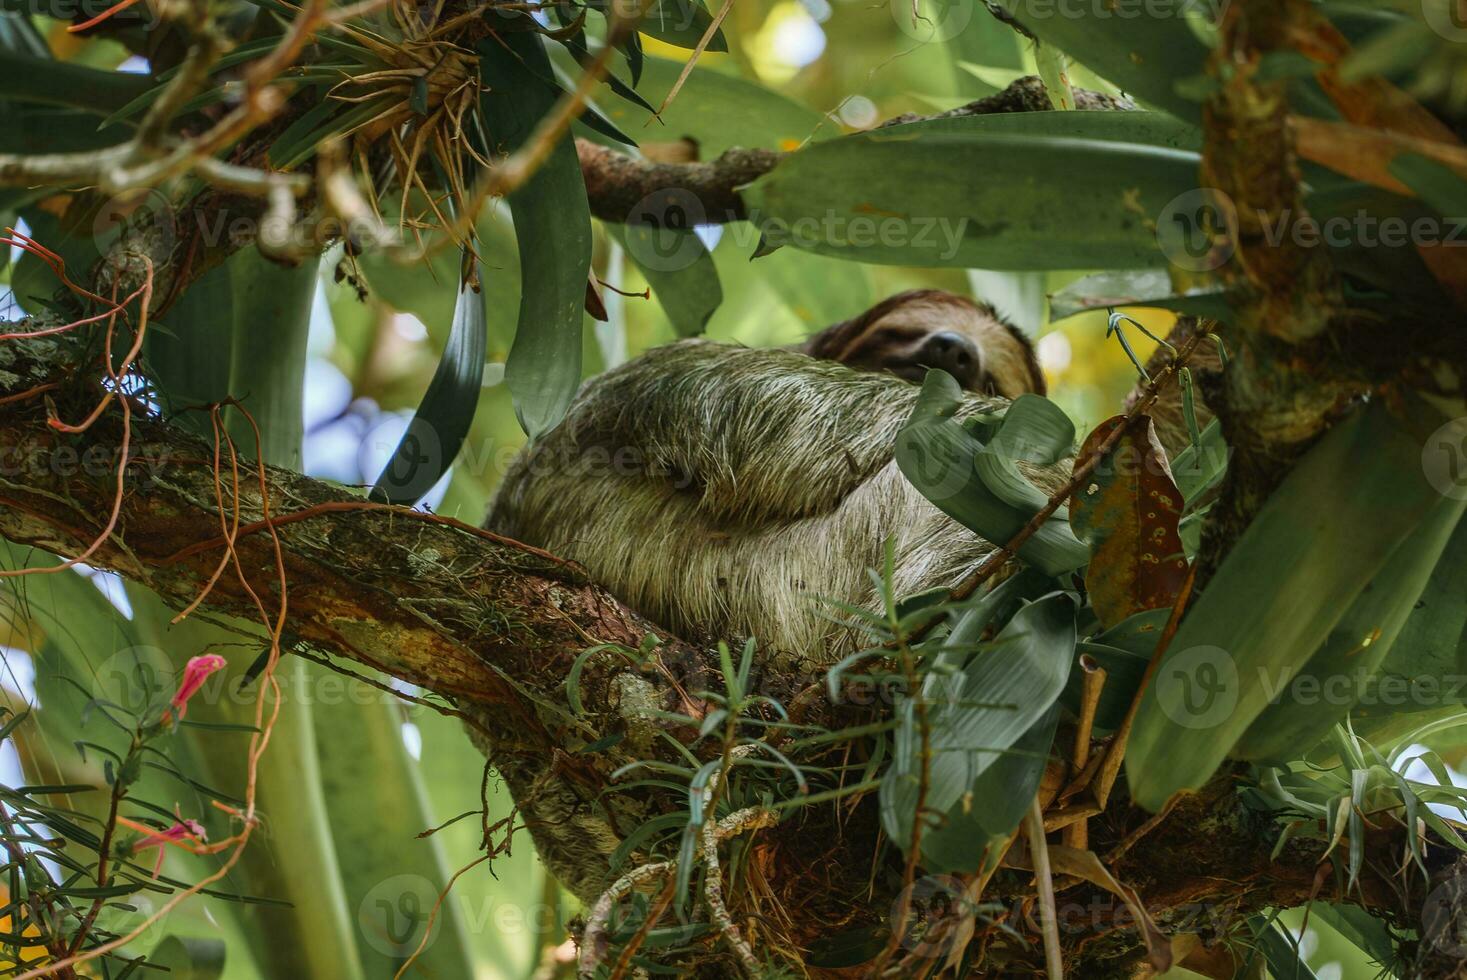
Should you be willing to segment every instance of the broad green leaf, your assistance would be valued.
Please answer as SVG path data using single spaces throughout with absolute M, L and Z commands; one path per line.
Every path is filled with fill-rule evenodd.
M 487 335 L 483 299 L 472 285 L 477 276 L 471 273 L 460 283 L 448 342 L 427 390 L 412 419 L 372 489 L 370 496 L 373 500 L 410 506 L 426 494 L 450 468 L 466 437 L 478 405 L 484 371 Z
M 603 225 L 608 233 L 622 244 L 626 254 L 642 273 L 679 337 L 701 335 L 723 299 L 723 292 L 711 254 L 692 229 L 635 224 L 619 225 L 608 223 Z
M 591 233 L 588 202 L 573 141 L 562 139 L 530 180 L 507 198 L 518 244 L 522 273 L 522 293 L 514 343 L 506 363 L 505 382 L 513 395 L 520 424 L 533 439 L 561 420 L 581 379 L 582 319 L 591 258 Z M 552 92 L 524 82 L 548 70 L 548 59 L 538 35 L 516 33 L 480 43 L 480 70 L 487 90 L 481 97 L 481 108 L 497 150 L 512 151 L 524 143 L 556 100 Z M 498 44 L 506 44 L 515 57 L 508 57 Z
M 924 832 L 921 848 L 924 868 L 930 872 L 974 873 L 993 862 L 998 849 L 1017 826 L 1031 805 L 1038 790 L 1057 728 L 1060 711 L 1055 703 L 1013 745 L 1011 751 L 998 757 L 975 781 L 967 793 L 949 808 L 942 822 Z
M 879 129 L 881 135 L 902 136 L 918 133 L 945 133 L 959 135 L 997 136 L 1002 135 L 1049 139 L 1097 140 L 1140 145 L 1200 153 L 1203 142 L 1202 133 L 1197 127 L 1164 113 L 1142 110 L 1123 112 L 1094 110 L 1059 113 L 1050 111 L 948 116 L 917 120 Z
M 167 969 L 170 980 L 217 980 L 223 972 L 227 957 L 226 943 L 216 939 L 170 935 L 164 938 L 148 957 L 149 964 Z
M 1038 396 L 1026 395 L 1008 408 L 1014 419 L 990 420 L 987 443 L 952 417 L 963 397 L 954 380 L 943 372 L 929 372 L 913 414 L 898 436 L 894 455 L 903 475 L 939 509 L 989 541 L 1006 544 L 1033 516 L 1047 498 L 1019 472 L 1014 460 L 1033 462 L 1051 461 L 1073 438 L 1073 429 L 1058 408 Z M 1085 565 L 1088 550 L 1072 535 L 1062 508 L 1018 549 L 1020 558 L 1053 575 Z
M 1172 200 L 1196 186 L 1199 157 L 1188 151 L 1118 141 L 1001 133 L 1003 115 L 968 119 L 962 133 L 900 126 L 818 143 L 789 155 L 742 193 L 757 213 L 765 240 L 858 261 L 885 264 L 970 267 L 1004 270 L 1123 268 L 1163 265 L 1168 260 L 1158 245 L 1154 226 Z M 1062 120 L 1107 113 L 1033 113 Z M 1072 179 L 1077 172 L 1088 175 L 1084 182 Z
M 1467 589 L 1463 589 L 1463 569 L 1467 567 L 1467 520 L 1460 520 L 1438 564 L 1381 668 L 1382 677 L 1400 678 L 1409 683 L 1418 683 L 1424 678 L 1440 681 L 1440 696 L 1450 702 L 1467 700 L 1467 690 L 1460 680 L 1467 676 Z M 1429 707 L 1433 705 L 1404 705 L 1403 709 Z
M 419 836 L 454 813 L 434 813 L 429 805 L 421 767 L 404 745 L 404 713 L 399 701 L 384 690 L 343 676 L 321 665 L 310 664 L 307 675 L 318 695 L 311 709 L 323 793 L 329 813 L 347 911 L 356 930 L 358 951 L 367 977 L 392 976 L 425 936 L 429 914 L 452 873 L 441 840 Z M 442 905 L 416 969 L 426 976 L 465 977 L 475 974 L 462 912 L 474 907 L 450 900 Z M 459 777 L 473 782 L 474 762 L 463 768 Z M 454 861 L 464 865 L 475 856 L 461 850 Z M 374 680 L 389 686 L 391 678 L 378 677 Z M 361 806 L 365 794 L 370 795 L 371 806 Z
M 6 99 L 72 108 L 96 114 L 107 114 L 119 108 L 153 85 L 146 76 L 95 69 L 84 65 L 10 51 L 0 52 L 0 88 Z
M 533 847 L 521 846 L 495 857 L 493 875 L 481 868 L 460 877 L 446 906 L 455 908 L 469 937 L 468 949 L 478 962 L 478 974 L 521 977 L 532 975 L 543 945 L 553 946 L 565 941 L 564 925 L 573 913 L 554 880 L 547 875 Z M 488 784 L 488 813 L 481 818 L 480 778 L 486 764 L 483 754 L 468 740 L 461 720 L 421 707 L 406 709 L 422 740 L 421 756 L 410 764 L 417 769 L 429 800 L 426 810 L 438 824 L 465 813 L 471 813 L 434 834 L 449 869 L 461 867 L 479 855 L 484 821 L 491 825 L 510 816 L 514 804 L 506 787 L 496 778 Z M 506 908 L 516 917 L 505 920 Z M 446 933 L 437 943 L 448 942 Z
M 50 57 L 51 53 L 44 38 L 24 12 L 6 9 L 0 12 L 0 50 L 37 57 Z
M 1188 23 L 1188 17 L 1202 17 L 1208 5 L 1199 5 L 1189 14 L 1180 6 L 1172 11 L 1176 16 L 1151 16 L 1142 8 L 1102 4 L 1067 6 L 1044 0 L 999 0 L 999 4 L 1045 44 L 1053 45 L 1127 92 L 1190 122 L 1200 115 L 1200 105 L 1178 94 L 1176 82 L 1203 73 L 1208 50 Z
M 922 698 L 926 699 L 931 757 L 925 807 L 945 814 L 971 790 L 980 778 L 1044 716 L 1061 693 L 1073 661 L 1076 638 L 1074 601 L 1067 593 L 1055 593 L 1022 607 L 991 643 L 971 654 L 956 650 L 942 655 L 950 670 L 930 673 L 923 686 Z M 899 847 L 909 845 L 921 774 L 921 740 L 913 704 L 910 700 L 901 703 L 893 762 L 880 786 L 883 828 Z M 1008 810 L 994 810 L 990 817 L 997 825 Z M 960 619 L 953 634 L 967 633 Z
M 712 25 L 713 19 L 701 0 L 655 0 L 637 27 L 643 33 L 671 44 L 690 49 L 695 48 Z M 723 52 L 729 50 L 721 29 L 713 35 L 705 50 Z
M 1258 915 L 1249 920 L 1254 929 L 1259 952 L 1267 962 L 1271 976 L 1280 980 L 1317 980 L 1316 975 L 1306 963 L 1298 939 L 1287 932 L 1280 923 L 1267 921 Z
M 1232 314 L 1221 285 L 1194 287 L 1179 293 L 1165 269 L 1143 269 L 1138 270 L 1116 270 L 1089 275 L 1069 284 L 1050 297 L 1052 318 L 1058 320 L 1092 310 L 1137 306 L 1163 308 L 1186 314 L 1226 319 Z
M 191 283 L 165 312 L 159 323 L 164 329 L 149 330 L 144 339 L 144 368 L 157 383 L 163 408 L 172 421 L 202 437 L 213 438 L 208 412 L 195 410 L 229 396 L 235 329 L 233 271 L 238 263 L 226 261 Z
M 1001 317 L 1018 328 L 1029 338 L 1037 338 L 1049 320 L 1046 290 L 1047 274 L 1043 272 L 1005 272 L 977 269 L 970 269 L 967 275 L 974 296 L 992 306 Z
M 1413 191 L 1442 215 L 1450 218 L 1467 213 L 1467 182 L 1453 169 L 1441 163 L 1418 154 L 1404 153 L 1393 158 L 1388 165 L 1389 172 Z
M 1357 700 L 1366 699 L 1377 714 L 1391 710 L 1396 697 L 1387 697 L 1380 680 L 1368 681 L 1395 645 L 1406 621 L 1415 611 L 1467 505 L 1467 501 L 1442 496 L 1418 527 L 1402 539 L 1377 576 L 1368 584 L 1301 671 L 1277 694 L 1235 745 L 1234 754 L 1245 759 L 1286 761 L 1298 758 L 1323 739 L 1346 716 Z M 1435 707 L 1436 698 L 1422 705 L 1403 695 L 1400 711 Z M 1430 688 L 1434 693 L 1450 685 L 1448 673 Z M 1460 575 L 1460 566 L 1453 567 L 1453 575 Z M 1410 679 L 1420 683 L 1420 674 Z
M 1402 540 L 1411 535 L 1441 498 L 1421 471 L 1422 429 L 1434 428 L 1426 417 L 1400 420 L 1378 400 L 1360 409 L 1326 433 L 1274 492 L 1187 614 L 1144 697 L 1125 760 L 1133 797 L 1146 808 L 1156 810 L 1176 791 L 1202 786 L 1269 703 L 1270 688 L 1293 678 L 1342 621 L 1365 586 L 1379 574 Z
M 1384 966 L 1390 964 L 1395 958 L 1395 944 L 1392 939 L 1390 930 L 1384 922 L 1358 907 L 1315 900 L 1307 907 L 1310 918 L 1322 921 L 1353 945 L 1369 954 L 1373 962 Z
M 313 255 L 294 268 L 269 260 L 252 246 L 230 258 L 232 301 L 230 305 L 234 320 L 229 390 L 253 416 L 259 428 L 263 458 L 274 465 L 299 469 L 304 431 L 303 405 L 308 333 L 319 263 Z M 253 430 L 245 420 L 231 411 L 228 425 L 239 449 L 248 457 L 257 457 Z M 194 365 L 218 357 L 218 350 L 209 348 L 206 334 L 192 347 Z M 224 312 L 216 309 L 189 324 L 180 323 L 181 330 L 198 329 Z
M 608 119 L 645 140 L 673 141 L 687 137 L 697 142 L 700 159 L 711 159 L 733 146 L 789 150 L 815 135 L 837 136 L 839 128 L 825 121 L 823 114 L 755 82 L 698 66 L 693 70 L 671 104 L 655 119 L 644 109 L 621 100 L 608 101 L 604 108 Z M 647 56 L 638 90 L 651 104 L 661 105 L 683 69 L 682 62 Z

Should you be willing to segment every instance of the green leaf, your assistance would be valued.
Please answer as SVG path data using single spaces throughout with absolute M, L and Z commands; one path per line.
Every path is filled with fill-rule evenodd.
M 945 814 L 977 785 L 977 781 L 1035 725 L 1060 695 L 1073 662 L 1076 638 L 1074 601 L 1067 593 L 1055 593 L 1022 607 L 992 642 L 975 653 L 950 650 L 942 655 L 944 670 L 935 670 L 923 684 L 922 696 L 926 701 L 931 755 L 925 809 Z M 908 699 L 900 704 L 893 762 L 880 787 L 883 828 L 896 844 L 905 848 L 910 843 L 921 774 L 921 740 L 914 704 Z M 997 808 L 987 818 L 998 824 L 1008 811 Z M 961 619 L 954 629 L 954 637 L 968 632 Z
M 1018 825 L 1034 799 L 1039 787 L 1057 728 L 1060 712 L 1058 704 L 1052 706 L 1013 745 L 1011 751 L 998 757 L 975 781 L 967 794 L 949 808 L 942 823 L 924 833 L 922 844 L 923 868 L 930 872 L 973 873 L 993 863 L 998 849 Z
M 733 146 L 792 149 L 814 135 L 838 135 L 836 127 L 825 123 L 823 114 L 753 81 L 699 66 L 693 70 L 671 104 L 656 118 L 644 109 L 625 102 L 610 102 L 604 107 L 609 120 L 632 132 L 654 132 L 658 140 L 670 141 L 685 138 L 696 141 L 701 159 L 711 159 Z M 660 105 L 669 94 L 684 66 L 682 62 L 649 56 L 644 60 L 644 75 L 637 88 L 653 105 Z
M 1460 521 L 1438 564 L 1380 669 L 1383 677 L 1401 678 L 1419 684 L 1422 677 L 1439 681 L 1442 699 L 1460 701 L 1467 697 L 1460 684 L 1446 679 L 1467 677 L 1467 592 L 1462 585 L 1463 568 L 1467 568 L 1467 518 Z M 1435 706 L 1429 705 L 1404 705 L 1402 710 Z
M 448 343 L 427 390 L 392 455 L 371 490 L 371 500 L 410 506 L 426 494 L 451 467 L 468 433 L 478 405 L 484 372 L 487 332 L 483 300 L 473 286 L 478 274 L 472 272 L 460 283 Z
M 303 406 L 308 335 L 319 262 L 313 255 L 294 267 L 278 264 L 251 247 L 230 258 L 234 327 L 229 390 L 255 418 L 260 430 L 262 457 L 272 464 L 299 470 L 304 429 Z M 243 454 L 256 457 L 254 431 L 238 413 L 231 412 L 228 418 L 230 432 Z M 216 351 L 203 344 L 195 347 L 195 362 L 219 357 Z M 185 327 L 197 329 L 221 314 L 217 309 Z
M 147 76 L 102 70 L 83 65 L 9 51 L 0 52 L 0 88 L 6 100 L 23 101 L 77 109 L 96 114 L 107 114 L 121 107 L 153 86 Z
M 1273 494 L 1188 613 L 1145 694 L 1127 752 L 1126 767 L 1134 799 L 1155 811 L 1176 791 L 1202 786 L 1267 705 L 1274 689 L 1292 679 L 1344 619 L 1354 601 L 1441 499 L 1421 470 L 1422 430 L 1430 431 L 1440 419 L 1397 419 L 1381 402 L 1372 402 L 1337 425 L 1308 453 Z
M 1072 444 L 1074 430 L 1061 410 L 1039 396 L 1025 395 L 1012 404 L 986 443 L 952 416 L 964 397 L 951 377 L 941 371 L 929 372 L 911 418 L 899 433 L 894 454 L 903 475 L 944 513 L 991 542 L 1006 543 L 1023 528 L 1047 499 L 1021 475 L 1014 461 L 1052 462 Z M 1073 536 L 1062 508 L 1019 548 L 1020 557 L 1053 576 L 1086 564 L 1089 550 Z
M 757 213 L 765 240 L 857 261 L 885 264 L 1027 270 L 1161 266 L 1168 260 L 1156 241 L 1155 222 L 1175 198 L 1196 186 L 1200 157 L 1191 151 L 1114 140 L 1012 133 L 1002 114 L 964 119 L 962 132 L 903 126 L 817 143 L 791 154 L 743 192 L 744 199 Z M 1029 114 L 1062 120 L 1115 114 L 1074 112 Z M 1042 127 L 1058 134 L 1063 123 L 1050 121 Z
M 86 274 L 101 256 L 91 221 L 84 221 L 81 227 L 66 219 L 59 219 L 49 212 L 38 207 L 27 207 L 19 211 L 30 229 L 31 237 L 42 245 L 60 254 L 64 260 L 67 273 L 76 283 L 84 282 Z M 68 302 L 75 298 L 63 285 L 49 265 L 27 251 L 13 266 L 10 284 L 16 298 L 27 311 L 39 311 L 56 302 Z M 82 202 L 78 201 L 71 206 L 80 208 Z
M 1298 939 L 1286 932 L 1279 922 L 1266 922 L 1258 915 L 1249 921 L 1255 930 L 1259 949 L 1268 964 L 1270 974 L 1277 980 L 1317 980 L 1316 976 L 1306 962 L 1301 951 Z
M 1037 338 L 1049 321 L 1046 289 L 1048 274 L 1044 272 L 1006 272 L 978 269 L 972 269 L 967 273 L 973 295 L 994 307 L 1000 316 L 1031 338 Z
M 603 226 L 610 235 L 621 243 L 627 255 L 640 270 L 679 336 L 686 337 L 700 335 L 723 300 L 722 287 L 711 254 L 691 228 L 655 227 L 648 224 L 617 225 L 608 223 Z
M 1397 641 L 1405 623 L 1418 604 L 1467 506 L 1467 501 L 1443 496 L 1417 528 L 1402 539 L 1376 577 L 1368 584 L 1331 631 L 1327 640 L 1293 679 L 1270 703 L 1243 735 L 1234 750 L 1235 756 L 1252 760 L 1289 760 L 1298 758 L 1329 735 L 1334 726 L 1346 716 L 1357 701 L 1381 689 L 1368 683 Z M 1435 706 L 1439 701 L 1423 704 L 1404 698 L 1404 711 Z M 1393 698 L 1370 696 L 1368 700 L 1387 711 Z M 1434 691 L 1451 684 L 1443 675 Z
M 1107 4 L 1057 5 L 1047 0 L 1000 0 L 998 4 L 1047 45 L 1053 45 L 1129 93 L 1188 121 L 1198 118 L 1201 106 L 1177 93 L 1176 82 L 1203 73 L 1209 51 L 1188 23 L 1189 16 L 1151 16 L 1139 8 L 1127 8 L 1131 14 Z M 1197 5 L 1194 16 L 1201 17 L 1208 5 Z
M 522 267 L 522 292 L 514 344 L 506 361 L 505 376 L 522 427 L 533 439 L 559 423 L 581 379 L 582 319 L 591 258 L 591 227 L 585 189 L 573 141 L 563 137 L 528 183 L 508 197 Z M 552 92 L 526 81 L 550 68 L 540 36 L 516 32 L 479 44 L 481 77 L 488 90 L 481 97 L 481 110 L 501 149 L 512 151 L 525 142 L 556 99 Z M 507 57 L 499 46 L 502 42 L 516 57 Z
M 38 57 L 50 57 L 51 53 L 45 40 L 25 13 L 7 9 L 0 12 L 0 50 Z
M 222 975 L 226 960 L 227 946 L 222 940 L 209 938 L 171 935 L 164 938 L 154 949 L 147 959 L 151 964 L 168 969 L 168 980 L 215 980 Z
M 700 0 L 655 0 L 637 27 L 640 32 L 671 44 L 690 49 L 695 48 L 714 21 Z M 729 50 L 721 29 L 714 34 L 705 50 L 720 52 Z
M 1221 285 L 1193 287 L 1182 293 L 1177 292 L 1167 271 L 1163 269 L 1142 269 L 1138 270 L 1116 270 L 1089 275 L 1069 284 L 1051 296 L 1051 316 L 1056 320 L 1093 310 L 1101 310 L 1125 306 L 1153 307 L 1167 309 L 1180 313 L 1224 319 L 1233 315 Z
M 1355 946 L 1369 954 L 1374 962 L 1381 965 L 1389 965 L 1395 958 L 1395 944 L 1385 923 L 1359 907 L 1320 901 L 1314 901 L 1307 907 L 1311 920 L 1317 919 L 1323 922 Z
M 1404 153 L 1393 158 L 1388 165 L 1388 171 L 1444 216 L 1451 218 L 1467 213 L 1467 184 L 1457 171 L 1439 162 L 1418 154 Z

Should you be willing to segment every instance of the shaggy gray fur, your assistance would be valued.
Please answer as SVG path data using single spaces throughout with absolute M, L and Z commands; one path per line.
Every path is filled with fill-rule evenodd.
M 584 385 L 563 424 L 516 457 L 491 508 L 487 527 L 583 563 L 591 576 L 636 610 L 686 638 L 754 636 L 764 657 L 787 667 L 819 668 L 851 651 L 857 637 L 828 618 L 833 612 L 820 597 L 874 608 L 878 599 L 866 570 L 882 566 L 884 540 L 894 540 L 899 595 L 959 582 L 994 547 L 941 514 L 904 480 L 892 459 L 894 437 L 911 412 L 919 388 L 889 375 L 859 372 L 797 353 L 690 340 L 658 348 Z M 1001 398 L 969 397 L 960 415 L 1001 407 Z M 1046 492 L 1064 482 L 1068 463 L 1040 475 Z

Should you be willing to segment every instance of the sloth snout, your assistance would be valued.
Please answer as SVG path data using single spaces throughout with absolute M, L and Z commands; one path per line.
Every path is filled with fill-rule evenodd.
M 924 367 L 941 369 L 951 374 L 961 387 L 968 389 L 975 386 L 981 370 L 980 354 L 977 345 L 965 335 L 952 331 L 939 331 L 933 333 L 923 341 L 916 354 L 915 360 Z

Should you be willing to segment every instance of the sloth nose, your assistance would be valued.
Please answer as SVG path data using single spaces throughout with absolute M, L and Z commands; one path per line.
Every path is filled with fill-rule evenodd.
M 978 347 L 972 340 L 962 334 L 951 331 L 937 331 L 924 340 L 917 351 L 916 360 L 925 367 L 941 369 L 951 374 L 961 387 L 967 389 L 976 386 L 981 366 Z

